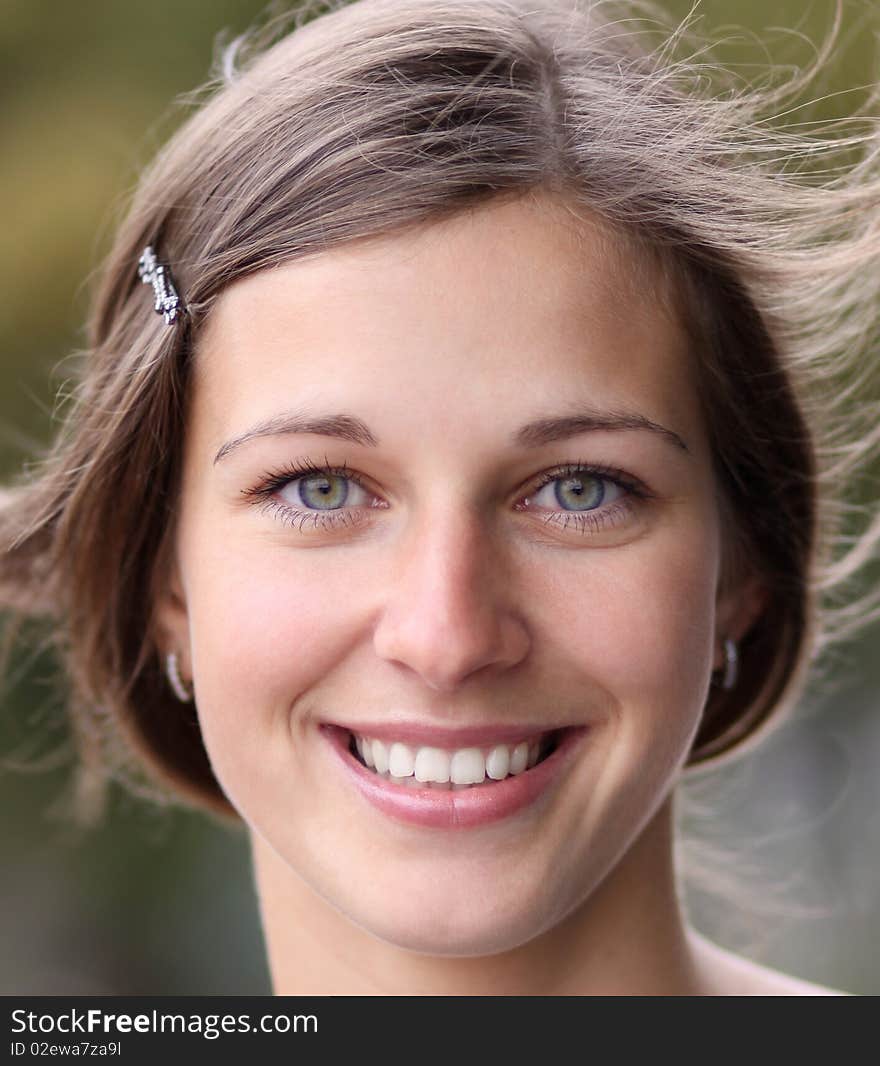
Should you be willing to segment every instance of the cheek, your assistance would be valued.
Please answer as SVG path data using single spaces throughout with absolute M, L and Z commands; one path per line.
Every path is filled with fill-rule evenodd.
M 700 719 L 710 679 L 718 553 L 717 531 L 710 516 L 676 524 L 608 554 L 589 553 L 575 572 L 555 575 L 556 586 L 546 594 L 554 605 L 555 623 L 544 619 L 543 630 L 555 633 L 557 662 L 600 722 L 589 756 L 573 773 L 574 787 L 583 800 L 570 809 L 561 839 L 584 842 L 582 848 L 572 846 L 554 860 L 566 873 L 560 909 L 570 908 L 579 891 L 588 892 L 601 872 L 613 867 L 674 785 Z
M 289 760 L 296 757 L 296 742 L 291 748 L 291 733 L 305 724 L 291 720 L 290 708 L 302 694 L 316 687 L 344 657 L 348 634 L 345 605 L 352 601 L 350 567 L 342 572 L 330 554 L 316 551 L 292 553 L 265 543 L 237 544 L 231 538 L 217 544 L 197 535 L 192 540 L 200 546 L 189 563 L 187 589 L 193 670 L 197 681 L 197 706 L 204 740 L 214 771 L 230 798 L 240 806 L 261 779 L 270 779 L 273 769 L 283 776 L 289 775 Z
M 320 676 L 333 660 L 335 644 L 343 639 L 344 604 L 350 600 L 350 582 L 337 570 L 319 565 L 317 553 L 310 553 L 315 562 L 304 562 L 284 553 L 267 552 L 236 555 L 225 554 L 223 568 L 206 567 L 204 559 L 192 588 L 194 652 L 194 669 L 207 679 L 213 677 L 227 688 L 243 682 L 271 703 L 276 697 L 288 701 L 297 691 L 296 679 L 306 682 Z
M 627 735 L 631 744 L 645 745 L 659 729 L 665 732 L 671 742 L 693 726 L 703 704 L 711 666 L 718 549 L 714 523 L 704 516 L 699 521 L 672 524 L 624 547 L 606 552 L 587 553 L 575 574 L 557 575 L 557 585 L 550 595 L 554 605 L 553 630 L 563 642 L 566 661 L 578 664 L 588 683 L 602 691 L 618 730 Z M 681 729 L 668 729 L 675 722 Z

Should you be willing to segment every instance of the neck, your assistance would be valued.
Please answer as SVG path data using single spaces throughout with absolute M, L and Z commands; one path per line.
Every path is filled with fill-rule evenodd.
M 678 903 L 673 862 L 672 798 L 664 803 L 623 858 L 591 896 L 559 925 L 511 951 L 484 957 L 437 957 L 417 954 L 384 942 L 357 926 L 322 899 L 258 836 L 252 835 L 254 868 L 275 995 L 682 995 L 699 993 L 695 962 Z

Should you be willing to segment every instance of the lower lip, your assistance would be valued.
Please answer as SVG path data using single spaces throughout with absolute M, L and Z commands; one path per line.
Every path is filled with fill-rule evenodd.
M 565 730 L 552 754 L 532 768 L 498 782 L 460 790 L 445 790 L 396 785 L 363 766 L 349 751 L 350 731 L 326 724 L 320 727 L 345 770 L 347 778 L 370 803 L 386 815 L 398 821 L 418 826 L 448 829 L 481 826 L 510 816 L 526 808 L 551 789 L 560 779 L 586 732 L 584 727 Z

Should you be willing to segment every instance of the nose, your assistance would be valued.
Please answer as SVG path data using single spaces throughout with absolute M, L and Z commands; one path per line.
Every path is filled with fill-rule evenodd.
M 492 543 L 478 514 L 452 510 L 444 516 L 434 515 L 412 530 L 393 565 L 394 576 L 385 605 L 374 632 L 374 649 L 378 655 L 415 673 L 425 685 L 436 691 L 451 692 L 479 671 L 510 669 L 525 658 L 530 644 L 527 627 L 512 605 L 510 581 L 504 554 Z

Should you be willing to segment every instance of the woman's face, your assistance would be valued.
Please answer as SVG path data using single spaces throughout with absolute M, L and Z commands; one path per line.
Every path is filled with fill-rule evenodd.
M 231 285 L 217 305 L 198 351 L 176 549 L 176 596 L 163 599 L 160 616 L 193 681 L 204 739 L 217 779 L 254 834 L 327 901 L 364 928 L 395 944 L 428 953 L 485 954 L 522 944 L 574 911 L 618 862 L 668 795 L 694 735 L 717 658 L 716 599 L 721 547 L 707 444 L 680 327 L 604 231 L 536 199 L 495 203 L 417 232 L 351 244 Z M 302 474 L 305 462 L 331 472 Z

